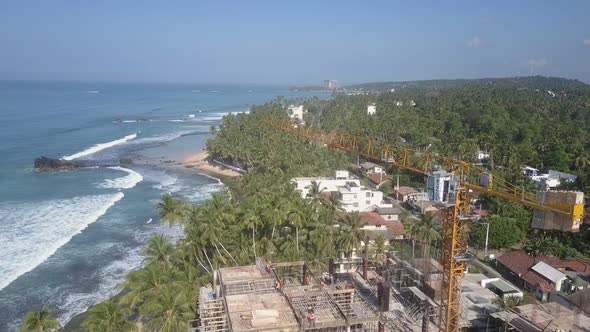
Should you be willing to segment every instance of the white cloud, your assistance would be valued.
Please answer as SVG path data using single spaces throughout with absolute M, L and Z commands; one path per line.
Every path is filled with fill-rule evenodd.
M 586 38 L 588 39 L 585 39 L 582 41 L 583 45 L 588 46 L 590 46 L 590 38 Z
M 467 42 L 467 46 L 471 48 L 476 48 L 482 45 L 482 40 L 478 37 L 476 36 Z
M 537 59 L 531 59 L 527 61 L 528 65 L 536 67 L 543 67 L 547 65 L 548 63 L 548 61 L 544 58 L 541 58 Z

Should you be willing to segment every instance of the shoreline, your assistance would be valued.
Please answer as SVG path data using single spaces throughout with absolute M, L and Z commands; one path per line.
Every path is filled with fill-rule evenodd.
M 192 169 L 217 178 L 228 179 L 236 178 L 241 176 L 243 174 L 236 170 L 225 167 L 221 165 L 212 164 L 208 159 L 208 152 L 205 150 L 197 153 L 188 158 L 181 163 L 182 166 L 187 169 Z
M 136 165 L 147 166 L 160 166 L 184 169 L 188 171 L 194 171 L 195 174 L 213 178 L 226 185 L 231 180 L 241 176 L 241 172 L 219 165 L 212 164 L 208 159 L 208 153 L 204 148 L 199 152 L 191 153 L 190 157 L 184 160 L 160 160 L 154 161 L 142 160 Z M 72 316 L 68 322 L 63 327 L 64 332 L 79 332 L 83 331 L 82 324 L 93 305 L 77 315 Z M 115 295 L 108 299 L 116 299 L 121 296 L 122 290 Z M 139 270 L 135 269 L 128 272 L 128 273 Z M 128 166 L 133 166 L 133 162 Z

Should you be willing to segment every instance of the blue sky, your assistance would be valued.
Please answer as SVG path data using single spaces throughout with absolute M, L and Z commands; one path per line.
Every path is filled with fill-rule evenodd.
M 107 0 L 95 1 L 0 1 L 0 79 L 225 83 L 315 84 L 324 79 L 337 79 L 343 84 L 374 81 L 455 78 L 498 77 L 530 74 L 532 65 L 535 74 L 576 78 L 590 83 L 590 1 L 277 1 L 181 1 L 111 1 Z

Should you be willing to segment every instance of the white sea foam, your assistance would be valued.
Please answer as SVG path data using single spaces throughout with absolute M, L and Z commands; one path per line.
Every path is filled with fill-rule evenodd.
M 190 114 L 189 113 L 188 118 L 195 118 L 195 114 Z
M 120 122 L 127 123 L 135 123 L 139 121 L 135 120 L 123 120 Z
M 96 90 L 88 90 L 87 93 L 96 94 L 100 93 L 100 91 Z
M 225 189 L 225 185 L 217 178 L 204 174 L 198 173 L 201 175 L 215 180 L 218 182 L 196 186 L 189 185 L 183 181 L 179 181 L 177 177 L 173 175 L 165 173 L 158 174 L 153 180 L 160 182 L 152 186 L 152 188 L 160 190 L 164 193 L 169 193 L 181 196 L 192 202 L 200 202 L 211 198 L 213 194 L 223 191 Z M 150 177 L 154 177 L 152 174 Z
M 168 122 L 185 122 L 185 120 L 179 119 L 170 119 L 172 120 L 168 120 Z
M 115 295 L 120 291 L 119 287 L 125 280 L 125 274 L 142 266 L 143 258 L 141 254 L 142 247 L 132 249 L 126 249 L 126 254 L 122 259 L 113 261 L 108 265 L 96 272 L 93 277 L 97 277 L 100 281 L 98 283 L 98 288 L 91 292 L 71 293 L 59 300 L 58 307 L 66 312 L 59 317 L 60 324 L 64 325 L 74 316 L 85 311 L 91 306 Z
M 97 185 L 100 188 L 108 188 L 125 189 L 129 189 L 134 187 L 143 180 L 143 176 L 140 174 L 130 169 L 125 168 L 116 166 L 118 167 L 107 167 L 110 169 L 122 171 L 128 174 L 125 176 L 113 179 L 106 179 L 101 183 Z
M 201 118 L 200 119 L 200 120 L 205 121 L 216 121 L 221 120 L 224 116 L 234 113 L 232 112 L 219 112 L 215 113 L 207 113 L 207 115 Z
M 191 202 L 199 202 L 207 200 L 211 198 L 213 194 L 221 192 L 226 187 L 222 184 L 215 183 L 211 184 L 208 184 L 201 186 L 196 190 L 186 187 L 182 188 L 182 194 L 185 198 Z
M 106 213 L 109 208 L 124 197 L 124 193 L 118 192 L 113 194 L 95 195 L 56 200 L 44 201 L 36 203 L 27 203 L 10 205 L 6 203 L 0 204 L 0 243 L 3 243 L 3 261 L 0 265 L 0 289 L 4 288 L 20 276 L 36 267 L 52 255 L 61 247 L 70 241 L 72 237 L 79 233 Z
M 184 135 L 191 133 L 191 131 L 185 131 L 170 133 L 162 135 L 149 137 L 145 137 L 131 141 L 127 144 L 134 145 L 140 144 L 155 143 L 166 142 L 174 140 Z
M 115 140 L 110 142 L 97 144 L 80 152 L 67 156 L 62 157 L 62 159 L 67 160 L 71 160 L 79 158 L 85 156 L 90 155 L 102 150 L 121 144 L 134 139 L 137 137 L 137 132 L 126 136 L 120 139 Z
M 164 173 L 163 173 L 161 177 L 158 179 L 160 180 L 158 184 L 152 186 L 152 188 L 160 190 L 169 191 L 170 187 L 174 185 L 177 181 L 179 179 L 175 176 Z
M 200 175 L 217 181 L 219 183 L 217 184 L 223 185 L 223 183 L 220 179 L 207 174 L 201 173 L 197 173 Z

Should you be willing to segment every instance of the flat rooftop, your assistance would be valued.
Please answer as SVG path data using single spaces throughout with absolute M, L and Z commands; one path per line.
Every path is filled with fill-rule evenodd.
M 295 331 L 299 331 L 299 324 L 289 304 L 284 296 L 277 292 L 272 293 L 231 295 L 225 297 L 232 331 L 263 331 L 268 330 Z
M 243 266 L 229 267 L 220 269 L 221 277 L 224 283 L 238 282 L 242 282 L 246 280 L 250 280 L 251 281 L 264 279 L 273 278 L 271 271 L 262 271 L 258 269 L 256 265 L 250 265 L 248 266 Z
M 242 332 L 265 331 L 275 331 L 292 332 L 322 328 L 343 328 L 361 323 L 368 329 L 376 329 L 379 316 L 377 310 L 358 293 L 356 289 L 347 287 L 345 281 L 328 286 L 320 284 L 304 261 L 267 264 L 262 260 L 257 260 L 256 265 L 231 267 L 219 269 L 215 283 L 216 293 L 211 289 L 202 289 L 199 307 L 201 316 L 201 332 L 237 331 Z M 311 327 L 309 318 L 312 311 L 315 317 L 315 324 Z M 277 285 L 283 284 L 278 290 Z

